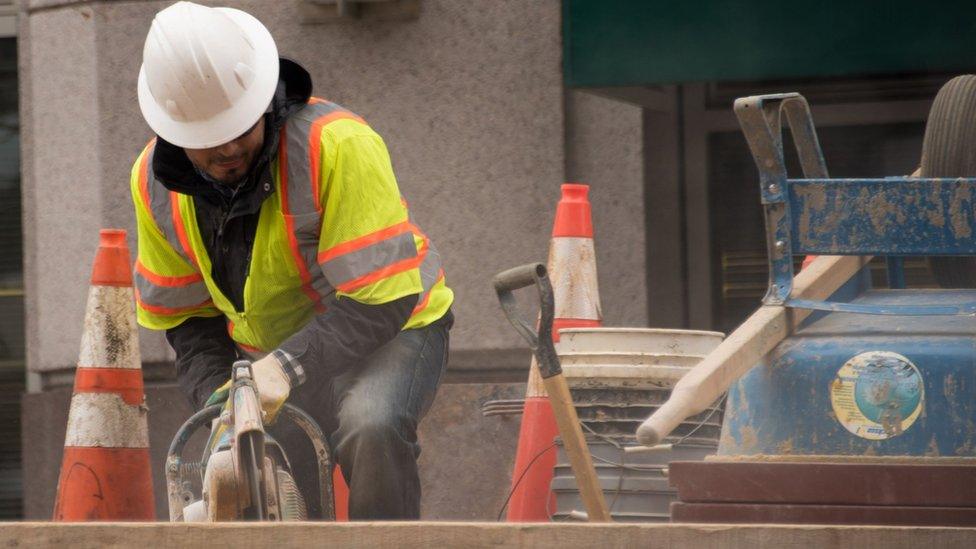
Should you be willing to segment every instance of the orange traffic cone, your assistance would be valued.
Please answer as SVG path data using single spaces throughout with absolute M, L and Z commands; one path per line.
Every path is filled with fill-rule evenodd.
M 337 464 L 333 470 L 333 491 L 335 520 L 339 522 L 345 522 L 349 521 L 348 507 L 349 505 L 349 488 L 345 481 L 344 477 L 339 466 Z
M 63 459 L 54 513 L 55 521 L 137 520 L 152 521 L 155 517 L 148 439 L 147 418 L 135 315 L 133 283 L 125 230 L 102 230 L 92 275 L 75 383 L 68 419 Z
M 554 341 L 559 342 L 559 329 L 574 327 L 593 327 L 602 325 L 590 205 L 588 198 L 589 186 L 580 184 L 565 184 L 561 187 L 562 195 L 557 207 L 548 260 L 549 275 L 553 286 L 555 302 Z M 550 486 L 556 461 L 556 451 L 553 442 L 558 432 L 552 409 L 534 358 L 530 369 L 512 483 L 512 491 L 507 517 L 510 522 L 533 521 L 548 521 L 555 510 L 555 496 L 551 493 Z

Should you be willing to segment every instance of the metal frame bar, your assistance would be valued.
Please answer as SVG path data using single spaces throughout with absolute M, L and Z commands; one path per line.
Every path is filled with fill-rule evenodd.
M 798 308 L 866 314 L 921 315 L 976 315 L 976 302 L 957 305 L 876 306 L 791 299 L 793 283 L 793 254 L 908 256 L 913 255 L 976 255 L 976 241 L 972 234 L 976 221 L 976 179 L 931 179 L 904 177 L 877 179 L 829 179 L 807 101 L 796 92 L 739 98 L 735 103 L 734 110 L 760 173 L 760 188 L 765 217 L 770 277 L 764 303 Z M 792 132 L 805 179 L 788 179 L 783 153 L 782 126 L 783 114 Z M 891 258 L 889 276 L 895 287 L 905 285 L 899 258 Z
M 793 267 L 793 250 L 789 207 L 787 199 L 787 173 L 783 150 L 782 131 L 783 113 L 791 129 L 804 176 L 810 179 L 828 179 L 828 173 L 806 100 L 797 93 L 744 97 L 735 101 L 734 109 L 759 170 L 761 199 L 764 208 L 767 240 L 767 251 L 770 264 L 769 288 L 763 301 L 768 304 L 783 304 L 788 299 L 792 289 Z
M 976 255 L 976 239 L 973 234 L 976 223 L 976 179 L 958 179 L 898 177 L 881 179 L 799 179 L 786 181 L 786 197 L 793 254 L 906 256 L 959 255 Z

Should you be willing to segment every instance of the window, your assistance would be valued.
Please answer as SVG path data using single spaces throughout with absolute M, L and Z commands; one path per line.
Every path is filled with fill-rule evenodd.
M 20 397 L 25 385 L 24 287 L 23 281 L 20 158 L 16 37 L 2 37 L 0 41 L 0 521 L 22 518 L 22 493 L 20 426 Z M 5 6 L 0 1 L 0 20 Z

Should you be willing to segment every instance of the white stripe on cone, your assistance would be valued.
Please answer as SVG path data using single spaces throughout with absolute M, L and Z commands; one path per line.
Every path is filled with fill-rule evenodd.
M 82 447 L 127 448 L 149 448 L 147 427 L 147 410 L 145 406 L 126 404 L 120 395 L 113 393 L 80 393 L 73 395 L 68 419 L 65 446 Z
M 141 367 L 133 289 L 129 287 L 91 286 L 89 293 L 79 358 L 78 366 L 83 367 L 130 368 L 137 369 Z
M 577 319 L 602 320 L 602 313 L 598 285 L 594 244 L 592 238 L 568 237 L 555 237 L 551 240 L 548 266 L 555 297 L 555 319 Z

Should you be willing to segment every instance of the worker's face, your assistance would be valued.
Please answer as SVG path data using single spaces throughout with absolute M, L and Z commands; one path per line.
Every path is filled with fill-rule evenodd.
M 265 122 L 263 115 L 254 126 L 232 141 L 215 147 L 203 149 L 183 149 L 191 161 L 198 169 L 203 171 L 216 180 L 229 185 L 237 185 L 247 174 L 263 146 Z

